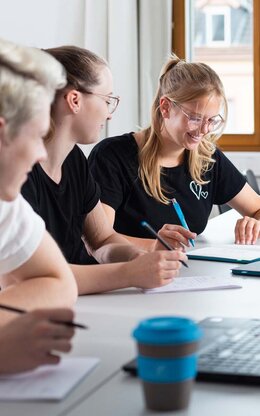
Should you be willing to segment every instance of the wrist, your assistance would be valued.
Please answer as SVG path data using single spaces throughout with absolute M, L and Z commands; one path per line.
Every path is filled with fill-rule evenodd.
M 135 280 L 136 276 L 135 275 L 134 266 L 132 261 L 128 261 L 130 262 L 126 262 L 122 263 L 121 267 L 119 271 L 120 278 L 124 288 L 135 287 Z M 123 283 L 122 281 L 123 279 Z

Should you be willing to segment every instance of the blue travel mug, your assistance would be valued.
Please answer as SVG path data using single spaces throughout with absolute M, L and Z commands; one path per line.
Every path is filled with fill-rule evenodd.
M 133 337 L 136 339 L 138 347 L 138 356 L 137 360 L 138 368 L 138 375 L 142 382 L 145 399 L 147 408 L 154 410 L 178 410 L 186 408 L 188 406 L 194 378 L 196 374 L 197 362 L 196 352 L 198 347 L 198 342 L 201 337 L 201 331 L 197 324 L 192 320 L 184 317 L 165 316 L 142 320 L 133 332 Z

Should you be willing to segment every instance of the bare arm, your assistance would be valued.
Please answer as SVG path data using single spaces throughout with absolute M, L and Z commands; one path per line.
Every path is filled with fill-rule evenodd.
M 230 201 L 228 203 L 231 207 L 237 210 L 244 218 L 238 220 L 235 229 L 235 242 L 238 244 L 255 244 L 259 237 L 260 229 L 260 196 L 246 183 L 242 190 Z
M 141 249 L 132 244 L 123 236 L 115 232 L 112 226 L 109 222 L 106 216 L 101 203 L 99 202 L 90 213 L 86 217 L 84 227 L 83 239 L 87 249 L 96 259 L 100 263 L 107 263 L 125 261 L 133 259 L 143 253 Z
M 79 294 L 83 294 L 98 293 L 127 287 L 148 288 L 152 288 L 162 286 L 170 283 L 172 279 L 178 275 L 181 264 L 179 260 L 187 261 L 186 255 L 179 251 L 169 251 L 163 250 L 145 254 L 125 263 L 121 263 L 97 265 L 73 265 L 71 266 L 78 285 Z
M 29 260 L 10 274 L 3 277 L 1 284 L 8 287 L 0 292 L 0 302 L 27 309 L 28 310 L 39 307 L 56 307 L 60 306 L 71 307 L 75 301 L 77 296 L 77 290 L 75 280 L 70 268 L 66 262 L 62 254 L 51 236 L 46 231 L 38 248 Z M 1 312 L 0 323 L 4 323 L 10 320 L 10 314 Z

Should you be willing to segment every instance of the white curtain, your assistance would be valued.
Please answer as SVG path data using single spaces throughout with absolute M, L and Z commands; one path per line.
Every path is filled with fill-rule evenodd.
M 162 66 L 171 53 L 172 4 L 172 0 L 140 0 L 140 22 L 139 26 L 140 38 L 139 46 L 140 84 L 139 98 L 140 106 L 139 120 L 142 127 L 145 127 L 148 123 L 149 125 L 151 104 L 156 90 L 160 71 Z
M 121 102 L 112 120 L 109 124 L 105 135 L 109 136 L 136 130 L 139 126 L 144 127 L 149 123 L 151 102 L 154 95 L 161 66 L 171 51 L 171 0 L 85 0 L 85 23 L 84 46 L 106 58 L 109 62 L 114 78 L 114 92 L 121 96 Z

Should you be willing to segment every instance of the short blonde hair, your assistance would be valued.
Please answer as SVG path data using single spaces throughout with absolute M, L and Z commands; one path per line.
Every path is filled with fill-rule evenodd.
M 52 103 L 56 90 L 62 88 L 66 85 L 66 76 L 65 71 L 61 64 L 48 54 L 36 48 L 24 47 L 2 39 L 0 39 L 0 116 L 6 120 L 8 136 L 11 138 L 15 136 L 23 124 L 31 119 L 41 111 L 42 99 L 45 95 Z

